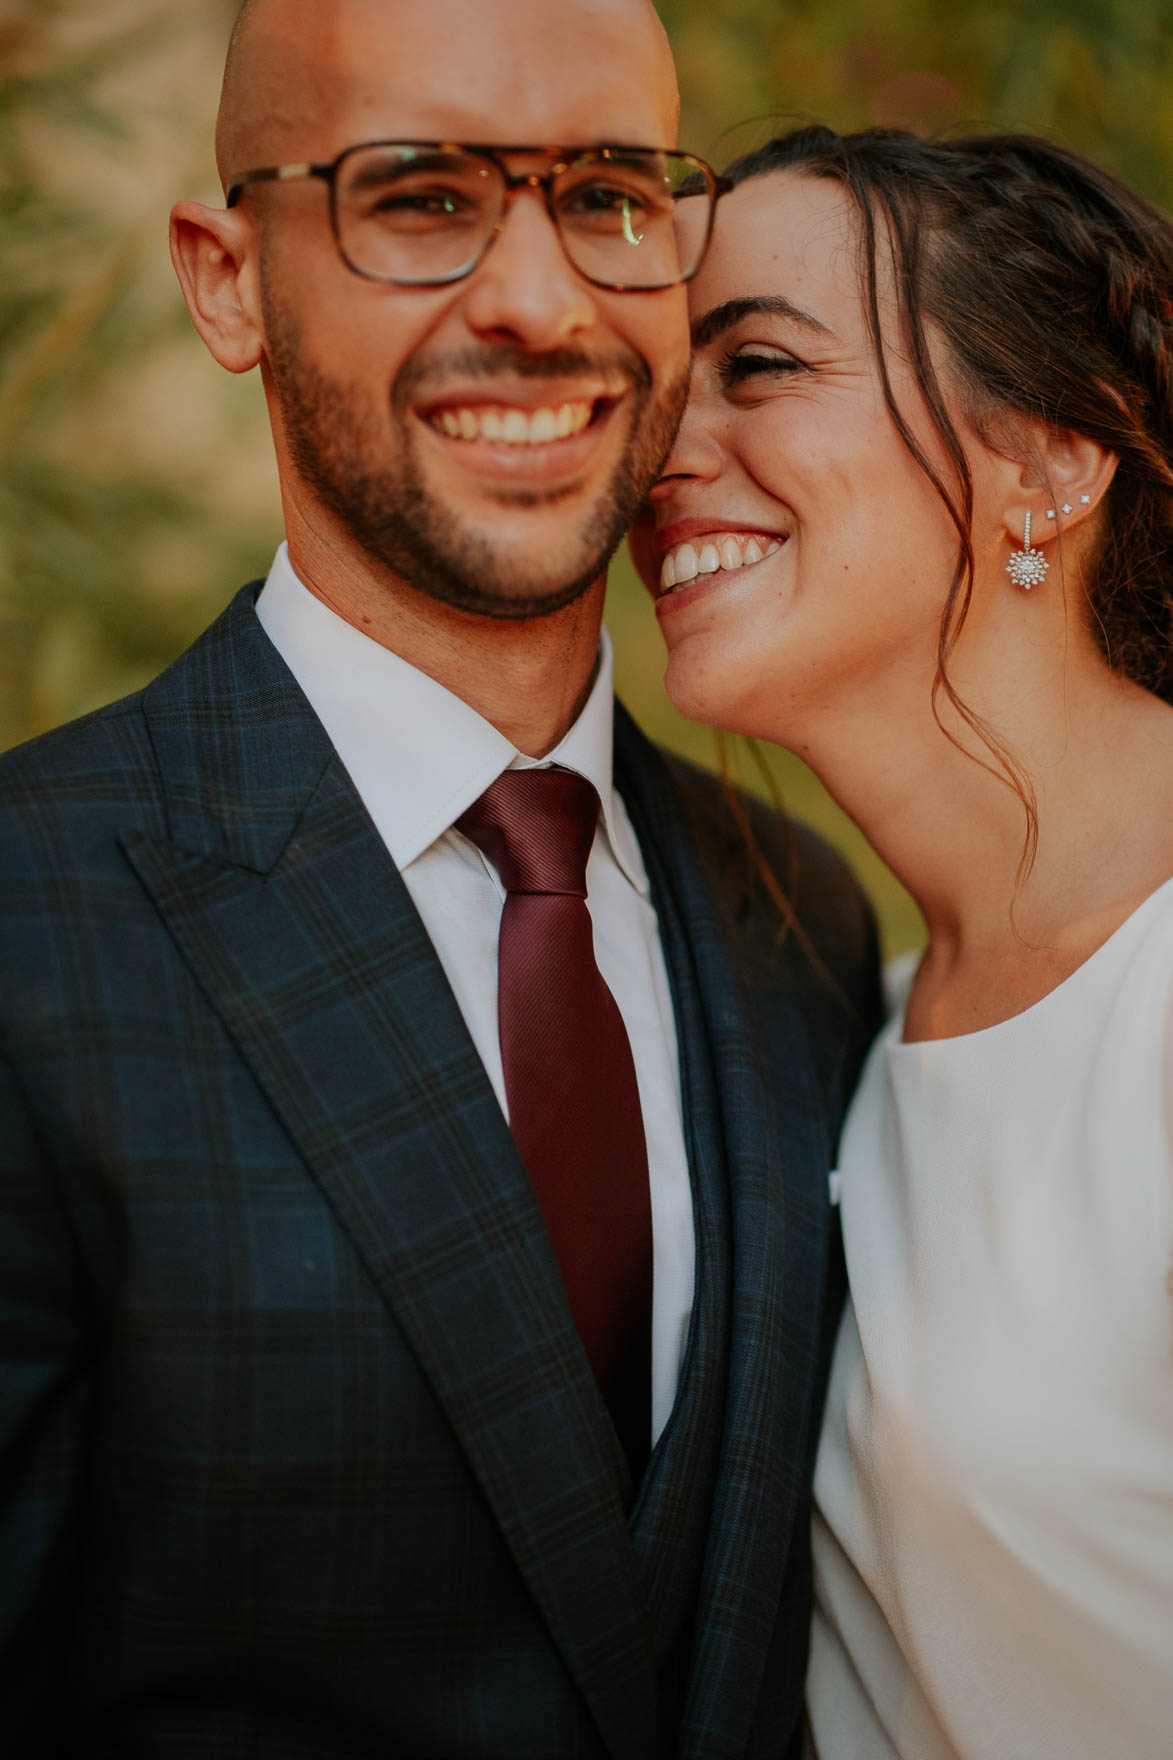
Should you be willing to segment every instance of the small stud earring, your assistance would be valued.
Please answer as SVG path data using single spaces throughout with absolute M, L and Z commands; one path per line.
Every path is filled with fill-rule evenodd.
M 1024 548 L 1012 556 L 1005 569 L 1015 585 L 1027 590 L 1043 581 L 1048 571 L 1048 563 L 1044 554 L 1031 548 L 1031 516 L 1028 510 L 1025 516 L 1024 527 Z
M 1061 510 L 1065 515 L 1071 513 L 1072 507 L 1070 503 L 1064 503 Z
M 1047 520 L 1053 521 L 1056 517 L 1054 509 L 1047 509 L 1046 516 Z
M 1091 499 L 1090 494 L 1082 494 L 1080 497 L 1080 501 L 1081 505 L 1090 505 Z

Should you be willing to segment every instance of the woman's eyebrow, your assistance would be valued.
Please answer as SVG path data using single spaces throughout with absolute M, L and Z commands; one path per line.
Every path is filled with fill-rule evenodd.
M 693 349 L 704 347 L 744 318 L 756 314 L 765 314 L 785 317 L 817 333 L 828 336 L 833 334 L 828 327 L 812 314 L 798 307 L 785 297 L 777 295 L 764 295 L 733 299 L 715 307 L 695 321 L 690 331 Z

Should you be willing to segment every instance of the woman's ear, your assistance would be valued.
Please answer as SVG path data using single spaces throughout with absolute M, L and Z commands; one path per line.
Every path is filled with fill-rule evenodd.
M 1075 528 L 1094 514 L 1113 478 L 1119 458 L 1088 436 L 1038 423 L 1032 434 L 1029 458 L 1014 466 L 1015 477 L 1010 485 L 1003 521 L 1007 538 L 1022 545 L 1027 512 L 1031 517 L 1031 545 L 1037 549 L 1054 537 Z
M 254 228 L 248 216 L 239 209 L 215 209 L 193 201 L 181 201 L 172 210 L 170 226 L 170 254 L 193 323 L 214 358 L 231 373 L 250 371 L 262 359 L 264 344 L 259 311 Z

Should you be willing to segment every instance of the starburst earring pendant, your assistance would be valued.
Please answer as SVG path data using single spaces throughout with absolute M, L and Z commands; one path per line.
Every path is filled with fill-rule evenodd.
M 1043 581 L 1048 571 L 1048 561 L 1042 552 L 1031 548 L 1031 516 L 1028 510 L 1025 516 L 1023 549 L 1013 554 L 1005 569 L 1014 584 L 1027 590 Z

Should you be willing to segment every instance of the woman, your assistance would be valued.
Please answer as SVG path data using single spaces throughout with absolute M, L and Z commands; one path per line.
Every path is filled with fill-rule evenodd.
M 938 144 L 883 130 L 845 138 L 811 128 L 774 143 L 735 165 L 709 258 L 692 288 L 696 356 L 690 406 L 636 548 L 655 589 L 673 701 L 689 715 L 785 745 L 807 760 L 917 899 L 929 930 L 926 954 L 870 1059 L 845 1132 L 837 1181 L 853 1300 L 837 1344 L 816 1478 L 816 1616 L 808 1695 L 821 1760 L 1167 1760 L 1173 1752 L 1173 1031 L 1173 226 L 1104 171 L 1040 140 L 1002 135 Z

